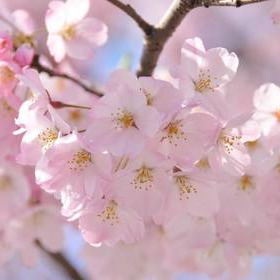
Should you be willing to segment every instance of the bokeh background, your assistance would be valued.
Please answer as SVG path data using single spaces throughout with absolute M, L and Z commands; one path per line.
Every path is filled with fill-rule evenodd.
M 231 105 L 231 110 L 247 110 L 251 105 L 251 96 L 257 87 L 266 82 L 273 82 L 280 85 L 280 29 L 273 25 L 270 18 L 270 11 L 274 2 L 270 1 L 238 8 L 226 7 L 197 8 L 188 15 L 168 43 L 161 56 L 156 74 L 159 76 L 164 75 L 174 68 L 180 61 L 180 50 L 184 40 L 195 36 L 201 37 L 205 44 L 206 48 L 221 46 L 237 53 L 240 60 L 240 65 L 238 73 L 229 90 L 229 101 Z M 88 79 L 94 84 L 101 88 L 108 79 L 111 72 L 116 68 L 123 67 L 133 70 L 137 69 L 142 49 L 143 38 L 142 33 L 133 21 L 115 7 L 103 0 L 92 0 L 90 15 L 96 16 L 104 21 L 109 26 L 109 39 L 106 45 L 97 50 L 92 61 L 83 62 L 69 61 L 73 68 L 78 69 L 81 76 Z M 45 280 L 57 280 L 68 279 L 60 268 L 44 255 L 41 261 L 35 268 L 25 268 L 18 259 L 14 259 L 4 268 L 0 268 L 0 279 L 14 280 L 30 280 L 34 279 Z M 47 33 L 44 29 L 44 17 L 49 0 L 5 0 L 10 10 L 21 9 L 27 9 L 34 18 L 38 29 L 39 47 L 41 51 L 48 55 L 47 49 L 43 48 Z M 255 259 L 254 268 L 247 280 L 280 280 L 280 257 L 263 256 Z M 131 0 L 130 4 L 147 20 L 152 23 L 157 23 L 172 1 L 168 0 Z M 83 242 L 79 234 L 70 227 L 66 226 L 65 231 L 66 238 L 65 245 L 65 253 L 69 259 L 81 272 L 85 274 L 85 266 L 79 254 Z M 206 280 L 210 279 L 204 275 L 195 275 L 178 275 L 177 279 Z M 234 103 L 237 95 L 244 100 L 243 107 Z

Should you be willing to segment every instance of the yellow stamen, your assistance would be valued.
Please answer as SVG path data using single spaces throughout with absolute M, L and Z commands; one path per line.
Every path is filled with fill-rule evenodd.
M 102 222 L 106 222 L 110 224 L 112 226 L 119 223 L 119 219 L 117 211 L 118 204 L 113 200 L 112 199 L 109 203 L 109 204 L 101 213 L 97 215 L 100 219 L 101 217 Z
M 76 29 L 74 25 L 69 25 L 65 26 L 63 30 L 60 33 L 61 36 L 66 40 L 72 40 L 76 34 Z
M 214 84 L 216 79 L 217 79 L 216 77 L 212 77 L 210 74 L 210 70 L 208 68 L 206 71 L 200 70 L 198 81 L 194 82 L 195 90 L 196 91 L 203 94 L 207 92 L 208 91 L 215 91 L 213 90 L 219 86 L 215 84 Z
M 175 176 L 175 183 L 177 186 L 179 190 L 179 200 L 189 199 L 191 194 L 196 194 L 197 192 L 197 191 L 196 187 L 192 185 L 187 177 L 183 175 L 179 175 L 181 176 Z
M 40 133 L 39 133 L 37 137 L 39 142 L 45 150 L 49 149 L 51 147 L 58 137 L 58 131 L 56 129 L 50 128 L 48 128 L 46 129 Z
M 136 190 L 138 189 L 141 190 L 143 189 L 148 190 L 152 188 L 153 184 L 153 178 L 154 180 L 153 173 L 153 169 L 151 168 L 149 168 L 143 165 L 142 167 L 136 170 L 136 175 L 131 184 L 133 184 Z
M 68 161 L 69 167 L 71 171 L 82 171 L 86 169 L 92 161 L 92 158 L 91 153 L 90 153 L 83 149 L 80 150 L 73 155 L 72 159 Z
M 239 185 L 240 183 L 240 189 L 243 191 L 248 191 L 254 189 L 254 187 L 253 178 L 251 176 L 245 175 L 241 177 L 240 180 Z
M 12 181 L 10 177 L 6 175 L 1 175 L 0 178 L 0 190 L 2 191 L 9 190 L 7 189 L 11 188 L 12 185 Z

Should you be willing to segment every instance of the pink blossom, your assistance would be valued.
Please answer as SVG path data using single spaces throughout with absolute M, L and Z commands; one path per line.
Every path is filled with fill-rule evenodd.
M 21 45 L 16 51 L 14 56 L 14 60 L 22 67 L 28 66 L 32 63 L 34 56 L 34 49 L 27 45 Z
M 10 62 L 0 61 L 0 96 L 6 96 L 11 95 L 18 81 L 16 77 L 16 74 L 20 72 L 18 65 L 13 62 Z
M 97 247 L 103 243 L 110 246 L 115 245 L 118 241 L 123 241 L 127 243 L 131 243 L 139 241 L 144 236 L 144 224 L 142 218 L 133 210 L 125 206 L 124 200 L 125 198 L 117 194 L 114 189 L 105 189 L 103 193 L 101 192 L 97 198 L 92 203 L 88 204 L 84 213 L 80 218 L 79 223 L 79 227 L 85 240 L 90 244 Z
M 139 80 L 141 90 L 145 95 L 147 99 L 147 104 L 156 108 L 158 112 L 162 114 L 164 119 L 169 118 L 180 109 L 183 102 L 183 97 L 180 92 L 172 86 L 172 84 L 165 81 L 159 80 L 149 77 L 140 77 Z
M 279 147 L 280 131 L 280 88 L 274 84 L 265 84 L 256 91 L 254 95 L 254 100 L 255 112 L 253 118 L 260 124 L 262 133 L 265 138 L 266 145 L 269 147 Z
M 219 107 L 219 105 L 222 101 L 222 93 L 221 91 L 226 84 L 232 80 L 237 70 L 238 64 L 238 57 L 233 53 L 229 53 L 225 48 L 213 48 L 206 51 L 202 41 L 200 38 L 195 38 L 186 40 L 181 51 L 181 61 L 179 78 L 180 88 L 184 92 L 187 102 L 191 103 L 201 103 L 205 105 L 213 107 Z
M 86 138 L 92 150 L 102 149 L 107 150 L 117 156 L 127 155 L 134 156 L 138 154 L 143 150 L 148 139 L 154 136 L 159 129 L 160 121 L 160 116 L 158 112 L 153 106 L 147 105 L 147 100 L 145 95 L 137 85 L 137 79 L 134 75 L 124 71 L 118 71 L 112 75 L 108 88 L 112 87 L 115 83 L 115 78 L 120 78 L 114 90 L 110 91 L 96 102 L 92 111 L 93 121 L 91 126 L 87 129 Z M 123 79 L 123 85 L 121 82 Z
M 250 141 L 254 141 L 259 138 L 260 134 L 260 130 L 258 124 L 254 121 L 248 119 L 250 115 L 244 114 L 225 122 L 221 122 L 220 127 L 217 133 L 216 143 L 214 147 L 210 150 L 209 155 L 209 161 L 211 166 L 215 169 L 222 169 L 232 174 L 240 174 L 244 171 L 246 167 L 250 165 L 251 159 L 248 151 L 245 145 L 246 142 Z
M 63 204 L 62 213 L 66 216 L 72 216 L 75 214 L 79 214 L 85 202 L 93 196 L 96 190 L 106 184 L 110 177 L 111 169 L 111 162 L 109 154 L 100 153 L 92 154 L 88 151 L 86 149 L 76 133 L 72 133 L 66 136 L 61 137 L 53 144 L 51 148 L 46 151 L 37 165 L 35 171 L 37 183 L 47 192 L 56 194 L 56 196 L 60 198 Z
M 172 188 L 171 183 L 170 175 L 174 166 L 174 162 L 165 159 L 162 155 L 155 153 L 151 150 L 148 150 L 137 157 L 131 160 L 125 158 L 123 162 L 127 160 L 127 164 L 122 171 L 116 174 L 116 183 L 119 195 L 124 197 L 125 201 L 125 205 L 134 210 L 144 219 L 149 221 L 162 207 L 166 193 Z
M 212 182 L 208 182 L 190 173 L 182 172 L 176 172 L 173 176 L 172 184 L 169 189 L 166 195 L 165 202 L 163 209 L 164 213 L 163 218 L 171 221 L 175 216 L 178 223 L 180 219 L 182 220 L 184 216 L 188 214 L 197 217 L 203 217 L 208 218 L 212 216 L 218 212 L 219 208 L 219 201 L 218 194 L 217 190 L 215 186 Z
M 201 112 L 190 111 L 188 108 L 184 108 L 173 117 L 158 134 L 156 138 L 156 145 L 159 152 L 169 157 L 177 162 L 179 166 L 186 167 L 191 167 L 192 164 L 201 158 L 203 154 L 210 146 L 214 144 L 216 132 L 217 132 L 218 124 L 215 118 L 208 114 Z
M 12 56 L 12 52 L 13 48 L 12 38 L 6 33 L 1 32 L 0 35 L 0 59 L 3 60 L 10 60 Z
M 96 47 L 105 43 L 107 39 L 107 28 L 105 24 L 96 18 L 84 18 L 88 12 L 90 4 L 89 0 L 84 0 L 80 1 L 74 0 L 67 0 L 66 2 L 58 1 L 51 1 L 49 4 L 49 8 L 46 15 L 46 24 L 49 34 L 47 44 L 51 54 L 52 54 L 57 62 L 62 61 L 66 54 L 77 59 L 84 59 L 92 55 L 94 46 Z
M 15 247 L 20 253 L 24 263 L 29 266 L 34 266 L 39 258 L 40 250 L 37 244 L 38 240 L 44 248 L 50 252 L 57 252 L 62 249 L 63 241 L 62 220 L 57 209 L 51 205 L 45 204 L 40 205 L 36 205 L 25 211 L 10 223 L 7 234 L 8 234 L 8 240 L 13 243 Z M 55 228 L 55 234 L 52 233 Z
M 0 221 L 0 225 L 6 222 L 14 215 L 20 212 L 24 208 L 28 201 L 30 197 L 30 191 L 28 182 L 23 173 L 20 167 L 10 163 L 6 161 L 6 162 L 1 161 L 0 168 L 0 192 L 1 204 Z

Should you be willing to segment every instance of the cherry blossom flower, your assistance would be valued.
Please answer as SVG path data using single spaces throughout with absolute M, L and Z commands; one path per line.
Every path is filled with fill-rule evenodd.
M 127 160 L 128 162 L 124 170 L 117 175 L 116 182 L 119 194 L 125 198 L 127 195 L 126 206 L 134 210 L 142 217 L 146 220 L 150 220 L 161 208 L 166 194 L 169 190 L 171 183 L 170 175 L 174 166 L 174 162 L 167 160 L 161 155 L 149 150 L 141 154 L 136 158 L 132 160 Z
M 62 249 L 63 241 L 62 220 L 57 209 L 51 205 L 43 204 L 28 209 L 11 222 L 8 232 L 9 241 L 14 243 L 15 247 L 20 253 L 24 263 L 29 266 L 33 266 L 37 261 L 39 257 L 40 251 L 37 244 L 38 240 L 40 242 L 41 246 L 51 252 L 56 252 Z M 55 234 L 51 234 L 55 228 Z
M 112 75 L 108 88 L 113 87 L 116 78 L 121 78 L 124 84 L 119 80 L 114 91 L 108 93 L 96 102 L 92 111 L 93 119 L 92 125 L 87 129 L 86 138 L 92 150 L 99 149 L 107 150 L 117 156 L 129 155 L 134 156 L 140 153 L 144 148 L 148 138 L 153 137 L 159 129 L 160 121 L 160 116 L 157 110 L 153 107 L 147 104 L 147 100 L 145 94 L 137 86 L 135 87 L 134 82 L 137 83 L 137 79 L 134 75 L 124 71 L 119 71 Z
M 61 200 L 63 204 L 62 213 L 66 216 L 78 215 L 87 199 L 90 199 L 96 190 L 106 184 L 110 177 L 111 169 L 111 164 L 110 155 L 102 153 L 91 154 L 85 147 L 76 133 L 72 133 L 66 136 L 61 137 L 53 144 L 51 148 L 46 151 L 38 163 L 35 171 L 37 183 L 45 190 L 50 193 L 55 193 Z
M 5 61 L 10 60 L 12 56 L 13 44 L 12 39 L 7 33 L 1 32 L 0 35 L 0 59 Z
M 93 48 L 101 45 L 105 43 L 107 39 L 107 28 L 105 24 L 96 18 L 84 18 L 88 12 L 90 4 L 89 0 L 84 0 L 80 1 L 74 0 L 67 0 L 66 2 L 58 1 L 51 1 L 49 4 L 49 8 L 46 14 L 46 24 L 49 34 L 47 42 L 47 46 L 57 62 L 59 62 L 63 60 L 66 54 L 73 58 L 84 59 L 92 55 Z
M 108 190 L 104 189 L 104 193 L 99 195 L 92 203 L 88 204 L 83 214 L 79 220 L 79 227 L 84 238 L 88 243 L 94 246 L 99 246 L 104 243 L 111 246 L 120 241 L 130 243 L 138 241 L 143 237 L 145 228 L 144 227 L 143 219 L 133 210 L 125 206 L 124 198 L 113 190 L 109 188 Z
M 0 96 L 7 96 L 11 94 L 15 87 L 18 81 L 16 77 L 16 74 L 20 72 L 18 65 L 13 62 L 0 61 Z
M 237 70 L 238 64 L 238 57 L 233 53 L 229 53 L 225 48 L 213 48 L 206 51 L 202 41 L 200 38 L 195 38 L 186 40 L 181 51 L 181 61 L 179 77 L 180 88 L 185 94 L 187 102 L 191 104 L 201 103 L 209 108 L 213 107 L 216 109 L 221 105 L 222 99 L 222 91 L 224 86 L 232 80 Z
M 6 161 L 7 162 L 1 162 L 0 167 L 0 181 L 1 205 L 0 224 L 7 222 L 11 217 L 11 216 L 16 214 L 20 212 L 25 206 L 30 197 L 30 191 L 28 182 L 23 173 L 20 167 Z
M 254 105 L 256 109 L 253 118 L 260 124 L 262 133 L 265 138 L 266 145 L 269 147 L 279 147 L 280 127 L 280 88 L 273 84 L 265 84 L 256 91 L 254 95 Z
M 209 161 L 213 168 L 222 169 L 232 174 L 242 173 L 246 167 L 250 165 L 251 159 L 248 151 L 244 143 L 251 141 L 252 142 L 256 140 L 260 137 L 260 130 L 258 124 L 254 121 L 249 119 L 250 114 L 245 114 L 231 119 L 226 122 L 220 122 L 220 128 L 217 134 L 216 143 L 210 151 L 209 154 Z
M 190 111 L 188 108 L 184 108 L 175 115 L 173 117 L 158 134 L 156 138 L 156 144 L 158 151 L 166 156 L 168 156 L 177 162 L 180 167 L 189 167 L 201 158 L 206 149 L 213 145 L 215 140 L 215 136 L 218 128 L 218 124 L 215 118 L 208 114 L 201 112 Z

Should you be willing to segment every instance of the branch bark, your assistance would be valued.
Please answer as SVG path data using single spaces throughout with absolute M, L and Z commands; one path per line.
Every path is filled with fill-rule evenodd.
M 151 76 L 157 64 L 160 55 L 163 49 L 165 44 L 185 17 L 197 4 L 191 0 L 174 0 L 170 7 L 154 30 L 154 32 L 146 36 L 142 55 L 140 64 L 140 68 L 137 73 L 138 76 Z
M 245 5 L 266 1 L 268 0 L 174 0 L 170 7 L 157 26 L 153 28 L 153 32 L 146 34 L 145 41 L 140 64 L 140 67 L 137 73 L 138 76 L 151 76 L 158 62 L 161 53 L 166 43 L 183 20 L 188 13 L 193 9 L 197 7 L 224 6 L 230 6 L 239 7 Z
M 153 30 L 153 26 L 143 19 L 130 4 L 125 4 L 119 0 L 106 0 L 117 7 L 125 13 L 134 20 L 146 35 L 150 34 Z
M 31 65 L 31 67 L 37 69 L 37 70 L 40 74 L 42 72 L 46 73 L 51 77 L 58 77 L 70 80 L 75 83 L 81 87 L 86 91 L 92 94 L 99 96 L 99 97 L 104 95 L 96 89 L 92 87 L 87 85 L 80 80 L 76 78 L 66 74 L 58 72 L 45 66 L 40 63 L 38 54 L 37 56 L 36 54 Z
M 246 5 L 258 3 L 263 2 L 268 0 L 216 0 L 204 1 L 202 0 L 202 6 L 206 7 L 207 8 L 211 6 L 219 6 L 224 7 L 222 6 L 233 7 L 240 7 Z
M 78 280 L 84 280 L 84 279 L 80 274 L 69 262 L 64 256 L 63 254 L 59 253 L 51 253 L 45 250 L 43 251 L 57 264 L 61 267 L 62 267 L 69 277 L 69 279 Z

